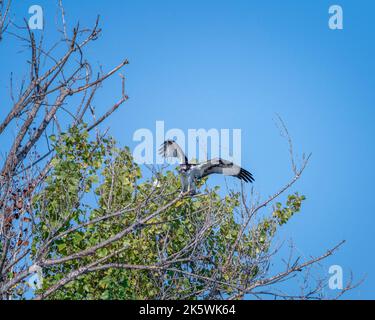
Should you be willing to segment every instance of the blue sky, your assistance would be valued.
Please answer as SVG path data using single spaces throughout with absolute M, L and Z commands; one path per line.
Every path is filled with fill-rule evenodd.
M 274 0 L 264 1 L 193 0 L 169 1 L 91 1 L 64 1 L 68 21 L 73 23 L 78 19 L 82 25 L 92 24 L 97 14 L 101 15 L 103 37 L 88 49 L 91 61 L 101 63 L 107 71 L 126 57 L 131 63 L 126 67 L 127 89 L 130 100 L 105 125 L 121 145 L 135 146 L 132 137 L 134 131 L 140 128 L 154 129 L 156 120 L 164 120 L 166 129 L 179 128 L 186 130 L 190 128 L 242 128 L 242 165 L 254 174 L 256 188 L 265 198 L 289 180 L 291 175 L 287 143 L 280 136 L 273 120 L 277 112 L 284 119 L 293 138 L 297 152 L 312 152 L 311 161 L 302 178 L 293 189 L 306 195 L 307 199 L 302 212 L 294 217 L 281 231 L 279 239 L 292 239 L 300 252 L 306 256 L 320 254 L 343 239 L 347 240 L 345 245 L 326 265 L 337 264 L 343 266 L 345 278 L 352 271 L 357 279 L 367 275 L 365 283 L 348 294 L 346 298 L 375 298 L 373 287 L 375 283 L 373 247 L 374 239 L 373 226 L 375 221 L 373 207 L 374 156 L 375 76 L 375 29 L 373 23 L 375 5 L 373 1 Z M 47 28 L 52 28 L 58 16 L 54 1 L 25 1 L 14 3 L 14 12 L 18 21 L 23 17 L 28 17 L 29 5 L 38 4 L 43 7 Z M 5 42 L 0 44 L 2 76 L 0 80 L 0 92 L 5 95 L 7 77 L 11 71 L 22 74 L 12 48 Z M 344 11 L 344 30 L 329 30 L 328 25 L 328 7 L 334 4 L 340 4 Z M 104 86 L 95 103 L 98 108 L 106 108 L 119 97 L 119 86 Z M 215 177 L 215 184 L 224 181 Z M 4 105 L 0 113 L 4 116 Z

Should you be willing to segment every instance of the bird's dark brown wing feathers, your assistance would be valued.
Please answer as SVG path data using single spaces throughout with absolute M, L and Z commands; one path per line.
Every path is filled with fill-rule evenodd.
M 254 178 L 252 174 L 248 171 L 236 165 L 229 161 L 220 158 L 216 158 L 208 161 L 201 165 L 202 171 L 202 178 L 210 174 L 215 173 L 227 175 L 236 177 L 246 182 L 253 182 Z

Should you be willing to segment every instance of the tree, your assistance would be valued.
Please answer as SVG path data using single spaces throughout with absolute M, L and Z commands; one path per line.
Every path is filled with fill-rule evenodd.
M 246 288 L 264 276 L 269 262 L 267 258 L 272 238 L 277 228 L 288 221 L 293 214 L 299 211 L 304 197 L 297 194 L 289 196 L 285 207 L 278 203 L 273 215 L 250 225 L 250 220 L 255 219 L 256 209 L 249 209 L 240 192 L 234 192 L 222 198 L 215 189 L 206 188 L 205 192 L 197 196 L 179 196 L 180 184 L 179 177 L 169 170 L 164 174 L 157 171 L 151 179 L 140 181 L 141 169 L 134 163 L 129 149 L 117 150 L 110 141 L 108 146 L 94 152 L 96 145 L 86 140 L 87 134 L 75 130 L 55 147 L 56 155 L 53 172 L 48 176 L 47 185 L 35 200 L 36 217 L 43 217 L 44 222 L 38 224 L 39 228 L 34 246 L 38 248 L 51 241 L 50 250 L 44 259 L 44 264 L 54 266 L 45 273 L 44 288 L 40 291 L 41 297 L 77 299 L 92 298 L 138 299 L 217 298 L 239 295 L 249 292 Z M 98 207 L 92 208 L 77 200 L 77 194 L 90 192 L 100 164 L 96 162 L 98 158 L 102 159 L 103 171 L 97 174 L 104 178 L 95 191 L 98 198 Z M 59 225 L 60 233 L 52 242 L 47 224 Z M 95 253 L 86 256 L 83 252 L 99 246 Z M 87 151 L 82 153 L 82 145 L 87 146 Z M 64 286 L 64 281 L 73 280 Z M 110 244 L 102 247 L 103 242 Z M 81 154 L 88 155 L 81 159 Z
M 296 193 L 288 195 L 284 204 L 279 201 L 301 176 L 310 157 L 303 157 L 301 165 L 297 165 L 293 154 L 292 141 L 284 124 L 280 118 L 281 130 L 289 142 L 293 176 L 289 182 L 264 201 L 242 188 L 223 194 L 218 187 L 210 188 L 201 180 L 202 193 L 197 195 L 181 194 L 178 173 L 153 168 L 149 176 L 134 162 L 129 148 L 119 149 L 107 132 L 101 132 L 98 126 L 127 100 L 122 76 L 122 90 L 119 100 L 98 118 L 93 107 L 94 96 L 98 89 L 129 62 L 125 59 L 111 71 L 94 76 L 93 68 L 85 57 L 85 48 L 100 36 L 99 19 L 90 30 L 76 26 L 69 36 L 60 0 L 63 39 L 50 49 L 43 49 L 43 38 L 38 39 L 28 25 L 20 29 L 27 36 L 5 31 L 27 45 L 30 51 L 29 75 L 16 98 L 12 91 L 9 113 L 0 125 L 0 135 L 10 128 L 17 132 L 1 170 L 0 231 L 0 294 L 3 299 L 15 298 L 20 299 L 31 293 L 35 299 L 177 299 L 181 298 L 238 299 L 246 295 L 314 299 L 320 298 L 327 279 L 310 282 L 307 290 L 297 295 L 280 293 L 276 288 L 277 284 L 299 274 L 309 274 L 309 268 L 332 254 L 342 243 L 318 257 L 302 261 L 299 257 L 287 259 L 285 269 L 273 275 L 268 269 L 277 249 L 272 247 L 273 239 L 278 229 L 300 210 L 305 197 Z M 30 289 L 30 277 L 42 273 L 43 285 L 35 291 Z M 6 5 L 5 13 L 0 18 L 1 26 L 13 26 L 12 22 L 6 21 L 10 7 Z M 354 287 L 350 280 L 340 294 Z M 13 75 L 9 81 L 13 89 Z
M 85 57 L 85 49 L 100 37 L 99 17 L 92 28 L 80 28 L 78 23 L 70 35 L 65 24 L 64 11 L 61 5 L 62 25 L 62 39 L 45 48 L 43 33 L 38 36 L 29 27 L 26 21 L 24 26 L 19 26 L 10 20 L 10 0 L 6 4 L 1 0 L 0 30 L 2 45 L 7 43 L 6 34 L 20 40 L 22 46 L 28 48 L 29 55 L 25 57 L 24 69 L 28 71 L 28 77 L 22 77 L 20 87 L 14 84 L 15 75 L 11 73 L 9 85 L 11 98 L 3 100 L 3 106 L 9 105 L 8 113 L 0 124 L 0 135 L 6 135 L 8 130 L 16 133 L 8 150 L 5 145 L 1 153 L 6 155 L 0 174 L 0 296 L 6 300 L 15 285 L 20 283 L 36 271 L 30 265 L 30 245 L 35 225 L 32 206 L 34 194 L 40 189 L 53 165 L 54 150 L 45 138 L 53 134 L 58 141 L 64 129 L 78 127 L 85 119 L 89 124 L 86 131 L 91 132 L 127 100 L 124 88 L 124 77 L 122 76 L 122 91 L 119 99 L 101 115 L 97 115 L 93 105 L 95 95 L 104 82 L 108 82 L 118 71 L 128 64 L 128 60 L 124 60 L 108 72 L 103 72 L 101 66 L 96 74 L 95 69 Z M 100 144 L 105 135 L 96 131 L 97 144 Z M 18 87 L 18 92 L 14 91 Z

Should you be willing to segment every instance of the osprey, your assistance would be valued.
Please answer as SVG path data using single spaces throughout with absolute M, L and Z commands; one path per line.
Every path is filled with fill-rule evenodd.
M 191 191 L 194 195 L 196 192 L 196 186 L 194 182 L 211 174 L 222 174 L 228 176 L 234 176 L 246 182 L 253 182 L 254 179 L 251 173 L 230 161 L 219 158 L 212 159 L 201 163 L 195 164 L 189 163 L 187 158 L 179 145 L 174 140 L 166 140 L 161 146 L 159 150 L 159 154 L 166 158 L 171 157 L 179 159 L 179 171 L 181 175 L 181 182 L 182 192 Z

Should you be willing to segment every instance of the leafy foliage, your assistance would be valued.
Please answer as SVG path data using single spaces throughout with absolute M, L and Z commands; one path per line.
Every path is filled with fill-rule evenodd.
M 44 270 L 44 279 L 42 292 L 61 279 L 70 272 L 99 259 L 103 259 L 114 267 L 100 269 L 87 273 L 70 282 L 49 297 L 53 299 L 118 299 L 203 298 L 221 297 L 232 293 L 235 288 L 231 284 L 248 282 L 261 275 L 261 269 L 267 267 L 260 264 L 259 258 L 268 253 L 272 239 L 278 227 L 287 222 L 295 212 L 299 212 L 304 196 L 289 195 L 285 206 L 278 202 L 271 217 L 259 219 L 243 230 L 242 210 L 240 193 L 233 192 L 223 197 L 218 186 L 212 190 L 205 187 L 204 193 L 194 197 L 184 197 L 146 223 L 139 226 L 119 240 L 101 248 L 93 255 L 74 260 Z M 180 188 L 179 176 L 170 170 L 165 173 L 157 172 L 150 178 L 143 178 L 139 165 L 135 164 L 128 148 L 118 149 L 110 138 L 100 145 L 90 139 L 86 128 L 72 128 L 57 141 L 51 137 L 55 144 L 56 156 L 53 161 L 53 169 L 46 180 L 45 186 L 35 199 L 34 208 L 40 221 L 33 243 L 34 250 L 50 240 L 53 244 L 47 253 L 48 258 L 62 258 L 96 245 L 112 237 L 142 218 L 158 211 L 178 195 Z M 50 230 L 59 221 L 60 232 L 78 225 L 86 222 L 85 226 L 56 239 Z M 102 218 L 101 223 L 89 223 Z M 207 285 L 207 278 L 215 281 Z M 105 218 L 110 214 L 114 215 L 110 218 Z M 65 222 L 61 228 L 61 220 Z

